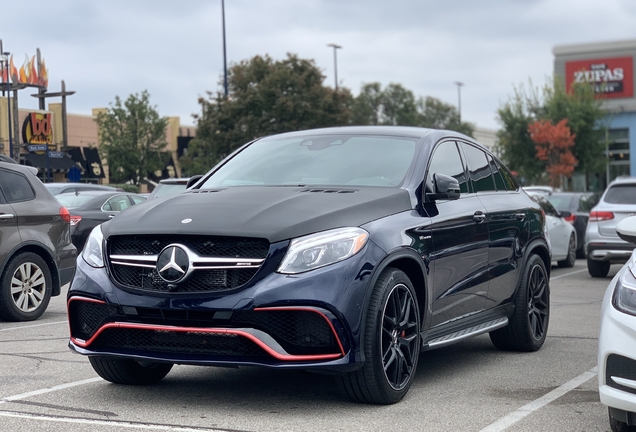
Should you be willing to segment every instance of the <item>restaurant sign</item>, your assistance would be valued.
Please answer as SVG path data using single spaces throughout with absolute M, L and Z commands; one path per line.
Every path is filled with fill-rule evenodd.
M 23 123 L 22 134 L 23 132 L 23 141 L 27 144 L 53 144 L 52 121 L 52 114 L 50 113 L 30 112 Z
M 619 57 L 617 58 L 591 59 L 589 60 L 566 62 L 566 85 L 568 90 L 571 90 L 572 86 L 577 83 L 587 83 L 591 84 L 598 98 L 627 98 L 633 96 L 633 61 L 632 57 Z

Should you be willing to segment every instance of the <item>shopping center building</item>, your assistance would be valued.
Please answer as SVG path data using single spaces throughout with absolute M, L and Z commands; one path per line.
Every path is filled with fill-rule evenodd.
M 570 88 L 574 83 L 591 83 L 607 114 L 605 121 L 607 128 L 605 143 L 607 159 L 605 178 L 601 178 L 600 188 L 606 186 L 608 182 L 620 175 L 636 175 L 636 104 L 636 98 L 634 92 L 634 76 L 636 53 L 636 40 L 624 40 L 626 41 L 606 42 L 558 46 L 553 47 L 555 76 L 564 78 L 566 87 Z

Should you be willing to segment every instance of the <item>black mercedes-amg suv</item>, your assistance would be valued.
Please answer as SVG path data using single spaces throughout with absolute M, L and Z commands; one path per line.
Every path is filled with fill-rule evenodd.
M 309 369 L 337 374 L 348 395 L 356 401 L 383 404 L 398 402 L 411 387 L 420 352 L 488 332 L 496 348 L 531 352 L 543 346 L 548 328 L 550 252 L 545 233 L 545 216 L 496 157 L 470 138 L 454 132 L 404 127 L 344 127 L 288 133 L 255 140 L 240 148 L 200 178 L 193 178 L 184 193 L 139 204 L 93 230 L 77 263 L 77 270 L 68 294 L 71 349 L 88 357 L 96 372 L 108 381 L 127 385 L 159 382 L 175 364 L 208 365 L 255 365 Z

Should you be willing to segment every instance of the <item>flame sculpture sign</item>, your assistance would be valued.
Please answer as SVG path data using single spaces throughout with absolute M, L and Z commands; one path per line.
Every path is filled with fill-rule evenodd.
M 14 56 L 11 54 L 9 67 L 7 69 L 4 64 L 0 64 L 0 74 L 2 77 L 2 82 L 6 82 L 10 79 L 14 85 L 20 84 L 32 87 L 36 87 L 46 89 L 48 86 L 48 72 L 44 60 L 41 58 L 39 49 L 37 49 L 37 54 L 30 58 L 27 56 L 22 66 L 18 70 L 14 63 Z

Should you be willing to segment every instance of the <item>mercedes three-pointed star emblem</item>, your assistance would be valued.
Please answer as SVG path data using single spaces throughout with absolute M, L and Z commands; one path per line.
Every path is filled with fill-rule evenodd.
M 189 257 L 183 248 L 178 245 L 169 245 L 161 251 L 158 257 L 156 265 L 156 269 L 160 277 L 165 281 L 169 283 L 176 283 L 183 279 L 186 275 L 190 266 Z

